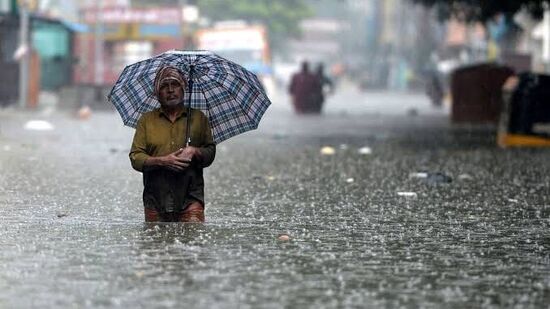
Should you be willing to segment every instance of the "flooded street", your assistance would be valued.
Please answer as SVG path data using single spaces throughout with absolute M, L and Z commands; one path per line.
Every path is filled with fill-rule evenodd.
M 144 224 L 141 175 L 130 168 L 128 153 L 134 129 L 123 127 L 116 112 L 95 112 L 89 120 L 81 121 L 65 112 L 46 114 L 0 109 L 0 308 L 158 307 L 163 308 L 358 308 L 400 307 L 421 308 L 545 308 L 550 302 L 550 154 L 548 149 L 498 149 L 493 131 L 483 127 L 468 128 L 451 126 L 444 110 L 433 110 L 422 96 L 377 94 L 363 95 L 333 97 L 322 116 L 295 117 L 284 100 L 274 100 L 259 129 L 219 144 L 215 163 L 205 170 L 206 192 L 206 224 Z M 24 130 L 25 122 L 34 119 L 47 120 L 54 128 L 48 131 Z M 282 233 L 291 236 L 289 241 L 277 240 Z M 418 114 L 406 113 L 408 103 Z

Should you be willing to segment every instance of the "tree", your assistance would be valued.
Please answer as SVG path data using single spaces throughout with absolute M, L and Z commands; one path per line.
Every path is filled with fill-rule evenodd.
M 481 22 L 487 30 L 487 34 L 498 47 L 500 51 L 507 50 L 513 50 L 517 44 L 517 41 L 522 30 L 514 21 L 514 15 L 523 9 L 536 19 L 542 19 L 545 7 L 550 4 L 550 0 L 411 0 L 414 2 L 422 4 L 429 7 L 434 7 L 437 11 L 439 18 L 445 20 L 452 18 L 467 22 Z M 491 24 L 494 28 L 491 32 Z
M 312 15 L 312 9 L 302 0 L 279 0 L 275 1 L 271 0 L 201 0 L 196 2 L 202 13 L 213 21 L 240 19 L 250 22 L 258 22 L 266 25 L 269 31 L 270 40 L 273 48 L 282 48 L 284 40 L 289 37 L 295 37 L 299 35 L 299 29 L 298 25 L 301 20 Z
M 535 19 L 541 19 L 543 15 L 545 5 L 550 4 L 550 0 L 413 0 L 411 1 L 431 7 L 435 7 L 441 19 L 449 19 L 451 16 L 460 20 L 469 22 L 478 21 L 485 23 L 494 17 L 500 14 L 510 17 L 519 11 L 525 8 Z

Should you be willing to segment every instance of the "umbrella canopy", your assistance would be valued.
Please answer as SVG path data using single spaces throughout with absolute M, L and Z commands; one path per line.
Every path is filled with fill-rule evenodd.
M 257 76 L 237 64 L 208 51 L 181 51 L 173 50 L 128 66 L 124 69 L 108 96 L 109 101 L 114 105 L 122 118 L 124 124 L 135 128 L 141 115 L 161 106 L 153 92 L 155 76 L 160 67 L 171 66 L 178 68 L 183 75 L 189 82 L 191 90 L 186 89 L 184 97 L 185 106 L 203 111 L 209 120 L 214 140 L 217 143 L 244 132 L 257 128 L 261 118 L 271 103 Z

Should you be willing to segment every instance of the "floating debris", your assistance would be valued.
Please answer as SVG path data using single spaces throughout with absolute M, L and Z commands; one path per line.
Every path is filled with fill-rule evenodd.
M 418 179 L 422 179 L 426 180 L 429 184 L 450 183 L 452 182 L 452 177 L 451 177 L 440 172 L 430 173 L 432 172 L 418 172 L 409 174 L 410 179 L 411 178 Z
M 354 182 L 354 178 L 347 178 L 346 181 L 348 183 L 353 183 Z
M 330 156 L 335 154 L 336 152 L 334 148 L 329 146 L 324 146 L 326 147 L 322 147 L 320 151 L 321 155 Z
M 288 241 L 290 240 L 290 236 L 287 234 L 282 234 L 278 236 L 278 240 L 281 241 Z
M 467 174 L 462 174 L 458 176 L 458 179 L 461 180 L 472 180 L 474 179 L 471 175 Z
M 358 153 L 362 155 L 368 155 L 372 154 L 372 149 L 369 147 L 365 147 L 367 146 L 363 147 L 359 149 L 358 148 Z
M 409 176 L 409 178 L 414 178 L 423 179 L 428 178 L 428 176 L 429 174 L 425 172 L 418 172 L 414 173 L 411 173 Z
M 27 130 L 45 131 L 49 131 L 54 129 L 54 126 L 50 123 L 46 121 L 42 120 L 30 120 L 24 125 L 24 129 Z
M 78 110 L 77 115 L 80 120 L 85 120 L 89 119 L 92 113 L 91 109 L 89 106 L 85 105 L 86 106 L 83 106 Z
M 429 173 L 427 179 L 427 181 L 431 184 L 450 183 L 452 182 L 452 177 L 451 177 L 440 172 L 435 172 L 437 173 Z
M 406 197 L 411 197 L 415 198 L 417 197 L 417 193 L 415 192 L 408 192 L 404 191 L 406 192 L 397 192 L 398 197 L 399 196 Z
M 68 216 L 68 214 L 64 213 L 58 213 L 57 216 L 58 218 L 62 218 Z
M 135 274 L 137 278 L 141 278 L 144 277 L 145 273 L 144 271 L 137 271 Z

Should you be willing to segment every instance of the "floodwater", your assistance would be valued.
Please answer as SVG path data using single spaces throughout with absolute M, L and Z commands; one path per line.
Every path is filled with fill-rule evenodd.
M 161 308 L 365 308 L 393 307 L 428 308 L 474 307 L 495 308 L 545 308 L 550 302 L 550 152 L 546 150 L 501 150 L 494 145 L 494 132 L 486 128 L 458 128 L 449 126 L 442 115 L 386 116 L 340 112 L 336 109 L 324 116 L 300 118 L 275 107 L 259 130 L 220 144 L 215 163 L 206 170 L 207 223 L 146 225 L 143 221 L 140 174 L 131 170 L 127 156 L 133 130 L 122 127 L 116 113 L 97 113 L 84 122 L 62 113 L 42 117 L 36 114 L 0 110 L 0 308 L 156 307 Z M 48 131 L 25 131 L 24 122 L 38 118 L 48 120 L 54 128 Z M 450 182 L 410 176 L 419 173 L 441 173 L 451 178 Z M 321 155 L 321 147 L 333 147 L 334 155 Z M 289 234 L 290 241 L 277 240 L 280 234 Z M 367 146 L 372 152 L 358 151 Z

